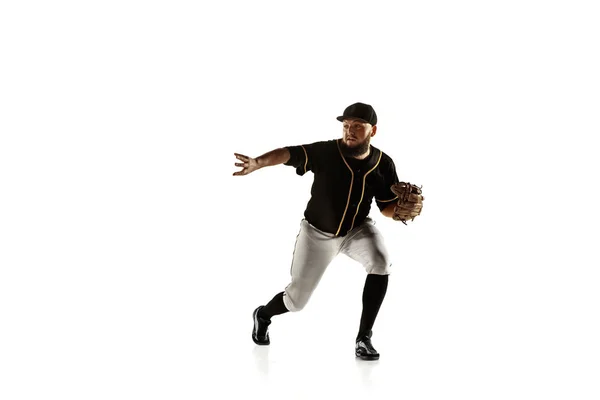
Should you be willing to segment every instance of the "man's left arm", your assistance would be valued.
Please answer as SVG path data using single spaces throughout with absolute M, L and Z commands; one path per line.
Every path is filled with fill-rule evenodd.
M 386 165 L 382 166 L 382 178 L 381 185 L 378 189 L 375 197 L 376 203 L 382 214 L 386 217 L 393 218 L 398 196 L 392 192 L 391 187 L 393 184 L 399 182 L 395 166 L 392 160 L 388 158 L 386 161 Z
M 384 207 L 381 211 L 381 212 L 384 216 L 389 218 L 393 218 L 394 214 L 394 211 L 396 206 L 396 202 L 395 201 L 390 204 Z

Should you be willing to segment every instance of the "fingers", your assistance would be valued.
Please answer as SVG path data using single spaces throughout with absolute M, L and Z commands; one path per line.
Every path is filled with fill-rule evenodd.
M 245 162 L 249 161 L 249 157 L 238 153 L 234 153 L 235 157 L 240 160 Z
M 247 175 L 249 173 L 247 168 L 244 168 L 241 170 L 233 173 L 233 176 L 240 176 Z
M 240 163 L 235 163 L 235 167 L 240 167 L 244 168 L 240 171 L 238 171 L 233 173 L 233 176 L 242 176 L 247 174 L 247 172 L 249 157 L 242 154 L 236 153 L 234 153 L 234 156 L 239 160 L 244 162 Z

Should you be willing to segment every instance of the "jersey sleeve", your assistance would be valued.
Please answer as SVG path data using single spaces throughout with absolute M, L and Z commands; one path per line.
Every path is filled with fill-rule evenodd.
M 322 152 L 322 143 L 320 142 L 300 145 L 286 146 L 290 153 L 290 158 L 284 165 L 295 167 L 297 174 L 301 176 L 305 174 L 309 171 L 315 172 L 318 168 L 320 156 Z
M 388 158 L 387 162 L 386 162 L 381 171 L 382 175 L 382 179 L 378 189 L 375 195 L 375 200 L 378 207 L 381 211 L 391 204 L 396 200 L 397 200 L 398 196 L 391 191 L 391 186 L 395 183 L 399 182 L 395 166 L 392 160 Z

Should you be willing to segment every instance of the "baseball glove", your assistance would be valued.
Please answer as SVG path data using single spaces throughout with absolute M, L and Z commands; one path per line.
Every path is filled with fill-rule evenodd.
M 396 207 L 395 206 L 393 219 L 402 222 L 406 225 L 406 221 L 412 220 L 421 213 L 424 198 L 422 195 L 421 187 L 405 182 L 399 182 L 391 185 L 391 191 L 398 196 Z

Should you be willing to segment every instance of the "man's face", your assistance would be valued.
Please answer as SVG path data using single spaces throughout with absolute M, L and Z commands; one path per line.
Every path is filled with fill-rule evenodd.
M 366 142 L 370 141 L 370 137 L 374 135 L 376 127 L 374 127 L 370 124 L 358 119 L 345 119 L 343 122 L 343 141 L 346 146 L 352 148 L 356 148 L 361 146 L 364 146 Z
M 376 129 L 377 127 L 363 121 L 354 119 L 345 119 L 343 122 L 343 136 L 341 144 L 341 148 L 344 155 L 354 157 L 358 157 L 368 152 L 371 137 L 375 135 Z

